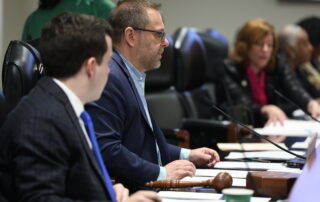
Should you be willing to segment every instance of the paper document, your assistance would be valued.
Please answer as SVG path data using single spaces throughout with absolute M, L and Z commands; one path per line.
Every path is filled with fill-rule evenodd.
M 311 139 L 313 138 L 309 137 L 307 138 L 306 139 L 306 140 L 302 142 L 295 142 L 292 146 L 291 148 L 294 149 L 307 149 Z M 316 142 L 316 146 L 318 146 L 320 143 L 319 135 L 318 134 L 318 138 Z
M 295 156 L 284 151 L 261 151 L 259 152 L 230 152 L 228 156 L 225 157 L 225 159 L 232 160 L 242 159 L 246 159 L 254 161 L 265 160 L 283 160 L 283 161 L 295 158 Z M 292 151 L 293 153 L 304 156 L 305 152 L 301 151 Z
M 230 143 L 218 143 L 217 145 L 220 150 L 225 151 L 264 151 L 276 150 L 280 150 L 280 149 L 273 145 L 269 143 Z M 287 147 L 282 143 L 277 144 L 286 149 L 287 149 Z
M 222 194 L 212 193 L 206 193 L 192 192 L 188 192 L 170 191 L 160 191 L 158 194 L 159 196 L 163 198 L 167 198 L 185 200 L 222 200 Z
M 162 198 L 162 202 L 179 202 L 183 201 L 194 202 L 192 201 L 197 202 L 202 201 L 200 202 L 219 201 L 226 201 L 224 200 L 223 200 L 223 196 L 222 194 L 214 193 L 210 193 L 192 192 L 188 192 L 168 191 L 161 191 L 157 194 Z M 252 197 L 251 200 L 251 202 L 267 202 L 271 200 L 271 198 L 259 197 Z
M 225 202 L 225 200 L 206 200 L 198 199 L 200 200 L 195 199 L 191 200 L 193 199 L 177 199 L 165 198 L 160 201 L 162 202 L 180 202 L 184 201 L 191 202 L 213 202 L 211 201 L 218 202 Z
M 270 170 L 268 169 L 277 170 L 283 170 L 288 168 L 282 163 L 271 163 L 253 162 L 246 162 L 228 161 L 221 161 L 217 163 L 216 163 L 214 167 L 220 169 L 239 169 L 248 170 L 246 169 L 255 170 Z
M 293 136 L 304 136 L 302 137 L 308 136 L 312 136 L 318 133 L 320 133 L 320 124 L 314 121 L 293 120 L 285 120 L 282 126 L 279 122 L 275 124 L 272 124 L 263 128 L 255 128 L 254 130 L 258 133 L 262 135 L 274 135 Z
M 194 176 L 196 177 L 186 177 L 180 180 L 183 181 L 198 182 L 205 181 L 211 179 L 213 179 L 213 177 L 200 177 Z M 232 186 L 235 187 L 245 187 L 246 185 L 246 179 L 234 178 L 233 177 L 233 181 Z
M 226 172 L 230 174 L 233 178 L 246 178 L 248 171 L 239 170 L 235 170 L 217 169 L 196 169 L 196 170 L 195 176 L 202 177 L 215 177 L 218 173 L 222 172 Z

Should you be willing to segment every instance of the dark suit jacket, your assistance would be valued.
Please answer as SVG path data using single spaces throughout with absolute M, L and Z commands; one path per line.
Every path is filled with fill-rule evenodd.
M 43 77 L 38 83 L 34 89 L 25 97 L 20 102 L 13 112 L 9 115 L 7 120 L 2 128 L 0 138 L 0 190 L 4 196 L 13 201 L 48 202 L 93 201 L 104 201 L 109 200 L 108 194 L 103 182 L 103 179 L 92 151 L 88 145 L 75 113 L 65 93 L 55 84 L 51 78 Z
M 134 83 L 129 74 L 123 62 L 117 52 L 115 51 L 109 64 L 110 68 L 110 73 L 108 82 L 104 90 L 101 99 L 86 106 L 93 120 L 98 139 L 106 165 L 111 176 L 115 176 L 118 181 L 122 183 L 132 191 L 144 188 L 140 186 L 149 181 L 157 179 L 160 170 L 157 161 L 157 156 L 155 142 L 155 138 L 160 149 L 162 164 L 164 165 L 174 160 L 179 159 L 180 152 L 180 148 L 167 143 L 161 131 L 150 114 L 153 126 L 153 132 L 149 125 L 145 112 Z

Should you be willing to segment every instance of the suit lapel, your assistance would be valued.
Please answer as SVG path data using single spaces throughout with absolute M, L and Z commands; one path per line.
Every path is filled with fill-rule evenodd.
M 105 187 L 105 184 L 103 176 L 100 170 L 99 166 L 92 150 L 90 149 L 82 129 L 78 120 L 78 118 L 75 113 L 67 96 L 66 95 L 58 85 L 51 79 L 47 77 L 43 79 L 44 81 L 42 84 L 45 88 L 48 93 L 49 93 L 58 100 L 59 100 L 66 110 L 66 112 L 72 123 L 76 133 L 77 133 L 83 148 L 92 166 L 96 173 L 99 177 L 103 186 Z
M 113 59 L 119 66 L 124 73 L 127 78 L 132 90 L 133 90 L 136 100 L 138 103 L 139 109 L 142 114 L 147 125 L 149 126 L 150 130 L 152 130 L 151 125 L 150 127 L 149 122 L 142 102 L 133 80 L 132 79 L 129 72 L 128 71 L 125 64 L 118 53 L 115 51 L 112 57 Z

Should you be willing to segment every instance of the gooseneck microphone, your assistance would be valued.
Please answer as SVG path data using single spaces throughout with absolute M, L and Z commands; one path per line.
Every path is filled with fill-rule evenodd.
M 306 114 L 312 119 L 315 121 L 320 123 L 320 121 L 315 118 L 312 116 L 311 115 L 311 114 L 301 107 L 294 102 L 286 96 L 284 95 L 273 87 L 271 87 L 275 94 L 276 94 L 284 100 L 292 104 L 293 105 L 297 108 L 301 110 Z
M 305 160 L 307 158 L 301 155 L 297 154 L 296 154 L 284 148 L 272 141 L 260 134 L 255 131 L 249 127 L 237 120 L 236 120 L 228 114 L 218 107 L 214 105 L 211 105 L 211 107 L 218 111 L 227 117 L 232 121 L 238 124 L 247 129 L 255 135 L 260 138 L 265 140 L 278 148 L 284 151 L 297 157 Z

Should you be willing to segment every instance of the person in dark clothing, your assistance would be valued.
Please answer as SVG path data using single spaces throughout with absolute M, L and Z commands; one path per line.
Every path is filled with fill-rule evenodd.
M 108 79 L 109 71 L 108 63 L 112 54 L 111 27 L 105 20 L 92 16 L 68 12 L 64 12 L 50 21 L 43 29 L 40 41 L 40 50 L 46 73 L 37 83 L 30 93 L 24 97 L 8 116 L 0 132 L 0 195 L 11 201 L 37 202 L 108 201 L 128 201 L 126 202 L 160 200 L 155 192 L 138 192 L 128 198 L 128 191 L 120 184 L 112 185 L 110 178 L 105 177 L 107 174 L 99 162 L 95 136 L 86 129 L 82 114 L 84 114 L 84 104 L 95 100 L 99 98 Z
M 292 69 L 301 84 L 306 91 L 314 98 L 320 98 L 320 83 L 317 82 L 317 80 L 320 80 L 320 73 L 310 66 L 311 55 L 313 50 L 313 48 L 309 41 L 306 31 L 297 25 L 290 24 L 285 26 L 281 31 L 278 36 L 279 42 L 279 53 L 285 57 L 286 61 Z
M 304 29 L 307 33 L 311 44 L 312 44 L 313 48 L 312 55 L 310 60 L 310 64 L 316 69 L 320 72 L 320 17 L 316 16 L 310 16 L 300 20 L 297 24 Z
M 236 105 L 244 105 L 253 115 L 252 125 L 259 126 L 279 121 L 281 122 L 287 119 L 287 114 L 291 112 L 286 108 L 286 104 L 279 96 L 275 94 L 275 89 L 281 92 L 291 99 L 301 107 L 305 109 L 315 117 L 320 114 L 320 107 L 301 86 L 290 68 L 282 58 L 276 56 L 277 43 L 273 26 L 265 20 L 259 18 L 250 20 L 243 25 L 238 33 L 234 44 L 234 48 L 231 53 L 230 58 L 226 60 L 222 66 L 223 76 L 221 82 L 224 89 L 224 105 L 227 108 Z

